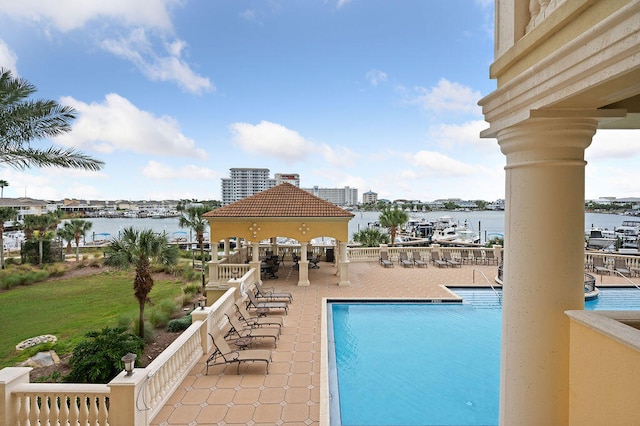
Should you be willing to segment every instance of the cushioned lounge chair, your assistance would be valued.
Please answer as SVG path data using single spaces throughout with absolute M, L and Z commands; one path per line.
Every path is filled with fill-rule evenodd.
M 625 276 L 631 277 L 631 271 L 628 267 L 626 263 L 625 259 L 616 257 L 614 260 L 614 265 L 615 271 Z
M 274 327 L 276 326 L 281 328 L 283 324 L 283 320 L 282 317 L 266 316 L 260 317 L 256 315 L 253 315 L 247 311 L 244 305 L 240 301 L 234 302 L 239 317 L 241 321 L 248 325 L 257 326 L 267 326 Z
M 414 266 L 413 262 L 408 259 L 408 257 L 407 253 L 403 251 L 399 253 L 399 263 L 404 267 L 412 267 Z
M 293 299 L 292 293 L 288 292 L 284 292 L 278 291 L 277 293 L 273 287 L 269 288 L 262 287 L 262 281 L 257 281 L 254 283 L 256 290 L 257 295 L 259 301 L 261 297 L 262 298 L 271 299 L 288 299 L 291 303 Z
M 380 263 L 385 267 L 394 267 L 394 265 L 392 261 L 388 258 L 388 252 L 384 251 L 381 251 L 380 254 Z
M 423 260 L 422 260 L 420 252 L 416 251 L 415 250 L 412 254 L 412 258 L 415 265 L 419 267 L 425 267 L 425 269 L 428 265 L 428 263 Z
M 284 309 L 286 315 L 288 312 L 288 302 L 277 302 L 259 301 L 252 292 L 250 289 L 247 293 L 248 302 L 247 303 L 247 309 L 250 308 L 261 309 L 259 308 L 278 309 Z
M 610 275 L 611 271 L 611 270 L 606 267 L 604 261 L 603 257 L 599 256 L 594 256 L 593 259 L 593 267 L 596 273 L 601 274 L 605 274 Z
M 232 350 L 221 334 L 217 333 L 213 334 L 209 333 L 215 347 L 215 351 L 210 355 L 206 361 L 206 374 L 208 374 L 208 369 L 210 365 L 217 365 L 237 363 L 239 367 L 237 371 L 239 374 L 240 362 L 265 362 L 267 375 L 272 355 L 270 350 L 256 349 L 236 350 Z
M 245 326 L 234 314 L 225 314 L 229 321 L 231 327 L 227 335 L 228 336 L 235 336 L 238 338 L 246 337 L 259 338 L 259 339 L 266 338 L 273 339 L 274 346 L 277 346 L 277 339 L 279 338 L 280 330 L 279 328 L 269 327 L 255 327 Z
M 321 256 L 317 255 L 309 259 L 310 265 L 311 265 L 310 268 L 313 269 L 318 269 L 321 267 L 317 264 L 320 262 L 320 257 Z
M 441 268 L 444 267 L 448 267 L 448 263 L 440 258 L 440 256 L 439 252 L 433 251 L 431 251 L 431 259 L 433 264 Z
M 448 251 L 444 251 L 442 252 L 443 260 L 449 265 L 453 267 L 461 267 L 461 262 L 458 261 L 453 259 L 450 252 Z

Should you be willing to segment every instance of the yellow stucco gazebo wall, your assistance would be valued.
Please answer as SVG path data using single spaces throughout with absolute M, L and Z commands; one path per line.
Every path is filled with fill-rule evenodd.
M 338 241 L 348 241 L 348 223 L 351 217 L 281 217 L 277 218 L 271 217 L 246 217 L 240 218 L 217 217 L 208 219 L 210 227 L 210 241 L 218 241 L 222 239 L 233 237 L 243 238 L 251 242 L 256 242 L 275 237 L 287 237 L 303 242 L 309 241 L 314 238 L 325 237 L 334 238 Z

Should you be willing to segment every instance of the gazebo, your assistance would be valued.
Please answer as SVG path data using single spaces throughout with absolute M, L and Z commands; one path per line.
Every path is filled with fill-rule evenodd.
M 298 286 L 309 286 L 307 252 L 312 239 L 326 237 L 335 239 L 337 252 L 336 260 L 338 285 L 342 286 L 349 285 L 347 252 L 348 232 L 348 222 L 354 215 L 330 202 L 317 197 L 308 192 L 288 183 L 281 184 L 205 214 L 210 226 L 210 241 L 215 245 L 216 241 L 225 240 L 225 253 L 228 253 L 229 241 L 234 236 L 238 244 L 243 240 L 251 245 L 252 254 L 249 266 L 260 273 L 260 241 L 270 240 L 276 255 L 278 248 L 276 237 L 284 237 L 298 241 L 300 245 L 299 275 Z M 212 277 L 217 279 L 219 258 L 214 255 L 209 267 L 211 284 Z

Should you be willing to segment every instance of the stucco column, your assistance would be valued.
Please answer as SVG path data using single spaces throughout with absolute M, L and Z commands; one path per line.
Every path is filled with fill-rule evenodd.
M 505 247 L 500 392 L 500 425 L 568 425 L 569 379 L 569 321 L 563 311 L 584 308 L 583 282 L 584 242 L 584 149 L 589 146 L 596 129 L 597 121 L 590 118 L 559 118 L 537 119 L 500 131 L 497 136 L 500 147 L 507 160 L 506 173 Z
M 249 264 L 250 268 L 254 268 L 258 271 L 260 271 L 261 262 L 259 254 L 259 249 L 260 244 L 259 241 L 256 241 L 251 243 L 252 251 L 252 258 L 250 263 L 249 261 Z
M 308 242 L 301 242 L 301 250 L 300 259 L 298 263 L 299 277 L 298 286 L 309 286 L 310 282 L 308 278 L 308 265 L 309 263 L 307 257 L 307 252 Z
M 350 286 L 349 273 L 349 261 L 347 255 L 347 242 L 339 242 L 339 249 L 340 247 L 339 254 L 340 258 L 338 266 L 340 279 L 338 283 L 339 286 Z

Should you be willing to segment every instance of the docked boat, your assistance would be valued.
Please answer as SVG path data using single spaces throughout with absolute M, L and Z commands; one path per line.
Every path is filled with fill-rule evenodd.
M 439 218 L 434 224 L 433 234 L 431 236 L 432 242 L 442 244 L 462 244 L 460 245 L 477 244 L 480 242 L 480 237 L 467 225 L 466 221 L 461 225 L 450 216 L 444 216 Z
M 603 228 L 598 227 L 594 227 L 590 229 L 587 238 L 587 247 L 595 249 L 602 250 L 615 246 L 616 240 L 616 235 L 614 231 Z
M 624 220 L 621 226 L 615 228 L 615 235 L 620 241 L 620 248 L 625 248 L 636 249 L 640 248 L 639 246 L 640 226 L 640 220 Z

